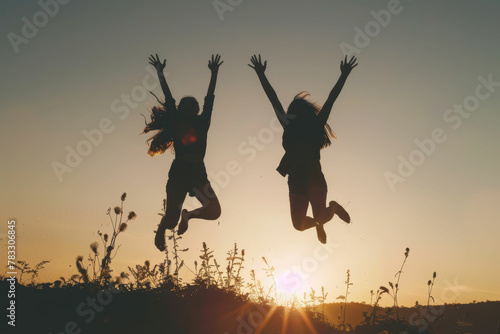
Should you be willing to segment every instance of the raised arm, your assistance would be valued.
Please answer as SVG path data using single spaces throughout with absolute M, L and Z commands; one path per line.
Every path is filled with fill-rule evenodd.
M 212 55 L 211 59 L 208 63 L 208 67 L 211 71 L 211 77 L 207 93 L 207 96 L 212 96 L 214 95 L 217 79 L 218 71 L 220 66 L 223 62 L 220 61 L 221 57 L 218 53 L 216 56 Z
M 206 97 L 205 98 L 203 109 L 201 116 L 207 120 L 209 125 L 210 123 L 213 106 L 214 99 L 214 95 L 217 79 L 219 67 L 224 61 L 220 61 L 221 57 L 218 53 L 216 56 L 212 55 L 211 59 L 208 63 L 208 67 L 211 71 L 211 77 Z
M 334 103 L 338 97 L 345 83 L 347 78 L 354 67 L 355 67 L 359 64 L 356 63 L 357 59 L 353 56 L 348 62 L 347 57 L 342 61 L 340 66 L 341 74 L 336 84 L 331 91 L 327 100 L 323 106 L 318 116 L 322 123 L 326 123 L 328 119 L 332 109 Z
M 253 55 L 251 58 L 252 65 L 249 64 L 247 65 L 254 69 L 268 98 L 269 99 L 278 118 L 282 126 L 285 127 L 286 123 L 286 114 L 281 103 L 278 98 L 277 94 L 269 82 L 265 74 L 265 72 L 267 65 L 267 60 L 262 63 L 260 54 L 259 56 Z
M 175 111 L 175 101 L 172 95 L 168 85 L 164 74 L 163 71 L 166 65 L 166 60 L 164 60 L 162 64 L 159 59 L 158 54 L 156 54 L 156 58 L 152 55 L 149 56 L 149 63 L 155 67 L 165 99 L 165 105 L 171 109 L 173 104 L 173 108 Z

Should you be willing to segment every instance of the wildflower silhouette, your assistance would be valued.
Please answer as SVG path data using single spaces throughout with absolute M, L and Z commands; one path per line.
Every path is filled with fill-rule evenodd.
M 113 208 L 113 215 L 110 207 L 105 214 L 109 216 L 112 230 L 111 239 L 107 233 L 102 233 L 99 229 L 97 232 L 101 239 L 104 252 L 104 256 L 100 259 L 99 246 L 98 242 L 91 242 L 90 247 L 91 253 L 88 258 L 89 263 L 88 267 L 92 268 L 91 276 L 83 263 L 83 256 L 78 256 L 76 259 L 76 266 L 80 275 L 79 279 L 87 283 L 91 281 L 100 284 L 104 282 L 108 282 L 111 278 L 112 271 L 110 267 L 111 261 L 116 255 L 120 246 L 116 246 L 116 241 L 119 234 L 125 231 L 130 221 L 135 219 L 137 216 L 134 211 L 130 211 L 126 217 L 124 217 L 123 205 L 127 195 L 124 193 L 120 196 L 121 204 Z

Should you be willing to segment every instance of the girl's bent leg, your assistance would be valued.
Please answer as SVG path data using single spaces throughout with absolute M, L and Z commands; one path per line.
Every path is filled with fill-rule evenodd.
M 180 235 L 186 232 L 188 228 L 188 221 L 191 219 L 195 219 L 214 220 L 220 217 L 221 213 L 221 207 L 218 199 L 213 189 L 209 182 L 203 186 L 197 189 L 201 191 L 195 191 L 195 197 L 199 200 L 202 205 L 202 207 L 191 211 L 183 210 L 182 213 L 181 221 L 179 225 L 178 234 Z
M 317 222 L 321 224 L 325 224 L 331 220 L 336 213 L 340 219 L 341 219 L 347 223 L 350 223 L 350 217 L 346 210 L 339 204 L 334 201 L 330 201 L 328 207 L 326 207 L 326 201 L 327 193 L 326 186 L 324 187 L 315 185 L 310 188 L 310 196 L 311 204 L 313 211 L 313 215 Z
M 309 203 L 308 198 L 304 196 L 296 194 L 290 194 L 290 209 L 293 226 L 298 230 L 301 231 L 317 226 L 316 222 L 313 218 L 306 216 Z
M 350 217 L 346 210 L 339 204 L 337 202 L 333 201 L 332 200 L 329 204 L 329 209 L 330 207 L 332 211 L 333 209 L 333 213 L 338 215 L 338 217 L 347 223 L 350 223 Z

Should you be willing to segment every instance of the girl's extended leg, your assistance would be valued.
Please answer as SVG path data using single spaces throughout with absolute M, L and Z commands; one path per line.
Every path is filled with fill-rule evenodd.
M 155 244 L 157 248 L 162 252 L 165 248 L 165 232 L 167 228 L 171 230 L 176 227 L 180 217 L 181 213 L 182 206 L 184 202 L 186 196 L 185 192 L 176 191 L 175 187 L 171 186 L 167 183 L 167 202 L 166 211 L 158 227 L 155 238 Z
M 198 218 L 196 219 L 214 220 L 220 217 L 221 213 L 221 207 L 218 199 L 213 189 L 209 182 L 203 186 L 197 189 L 199 191 L 195 191 L 195 197 L 199 200 L 202 205 L 202 207 L 191 211 L 183 210 L 180 225 L 179 223 L 178 234 L 181 235 L 187 231 L 188 227 L 188 220 Z

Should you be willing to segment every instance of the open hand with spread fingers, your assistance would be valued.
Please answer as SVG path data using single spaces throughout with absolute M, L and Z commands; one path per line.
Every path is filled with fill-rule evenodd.
M 156 58 L 152 55 L 149 56 L 149 64 L 153 65 L 158 72 L 162 72 L 166 65 L 166 59 L 164 59 L 163 63 L 160 62 L 158 54 L 156 54 Z
M 221 57 L 218 53 L 216 56 L 212 55 L 211 60 L 209 60 L 208 64 L 208 68 L 213 72 L 218 70 L 220 66 L 221 64 L 222 66 L 223 61 L 220 61 Z
M 261 57 L 260 53 L 259 56 L 253 55 L 250 60 L 251 60 L 252 65 L 248 64 L 248 66 L 249 66 L 255 70 L 257 74 L 262 74 L 265 72 L 267 65 L 267 61 L 264 61 L 264 63 L 262 63 Z
M 358 65 L 357 63 L 357 59 L 354 55 L 348 62 L 347 58 L 347 54 L 345 57 L 345 58 L 341 63 L 340 67 L 342 74 L 349 75 L 353 68 L 354 68 Z

